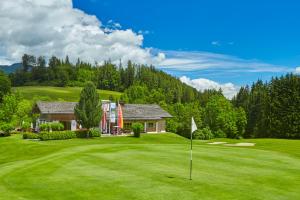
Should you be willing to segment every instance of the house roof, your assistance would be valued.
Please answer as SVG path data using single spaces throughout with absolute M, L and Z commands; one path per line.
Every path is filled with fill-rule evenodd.
M 172 117 L 169 113 L 162 109 L 159 105 L 153 104 L 126 104 L 122 106 L 123 116 L 124 120 L 155 120 Z M 78 102 L 43 102 L 39 101 L 41 102 L 37 102 L 37 106 L 41 114 L 74 114 L 74 109 L 77 103 Z
M 41 113 L 44 114 L 74 114 L 74 109 L 77 103 L 75 102 L 37 102 L 37 106 Z
M 123 107 L 122 112 L 123 110 L 123 118 L 129 120 L 154 120 L 166 118 L 170 118 L 172 117 L 169 113 L 162 109 L 159 105 L 153 104 L 124 104 Z

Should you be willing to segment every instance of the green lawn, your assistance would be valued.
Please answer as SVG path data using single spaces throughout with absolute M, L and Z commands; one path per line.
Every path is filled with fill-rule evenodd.
M 38 99 L 42 100 L 51 101 L 78 101 L 79 99 L 82 88 L 76 87 L 58 87 L 38 86 L 27 86 L 23 87 L 16 87 L 12 89 L 15 91 L 19 91 L 25 99 L 27 99 L 31 100 L 35 97 Z M 101 99 L 109 99 L 110 95 L 111 95 L 115 98 L 120 98 L 120 97 L 122 93 L 111 91 L 102 90 L 98 90 Z
M 202 141 L 194 141 L 194 163 L 193 180 L 189 181 L 189 141 L 174 134 L 162 134 L 158 135 L 144 135 L 140 138 L 126 137 L 119 137 L 92 139 L 76 139 L 64 141 L 28 141 L 22 140 L 20 134 L 5 138 L 0 138 L 0 199 L 52 199 L 136 199 L 140 200 L 147 199 L 156 200 L 160 199 L 197 200 L 202 199 L 207 200 L 242 199 L 281 200 L 289 199 L 293 200 L 300 199 L 300 158 L 299 151 L 300 141 L 294 140 L 257 139 L 250 141 L 256 143 L 256 147 L 228 147 L 220 145 L 209 145 Z M 237 140 L 225 140 L 229 142 L 237 142 Z M 239 140 L 238 142 L 247 142 L 250 140 Z

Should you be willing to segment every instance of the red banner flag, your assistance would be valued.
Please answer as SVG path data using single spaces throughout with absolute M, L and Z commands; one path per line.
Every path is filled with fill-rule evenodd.
M 123 127 L 123 119 L 122 108 L 120 104 L 118 104 L 118 126 L 121 130 Z

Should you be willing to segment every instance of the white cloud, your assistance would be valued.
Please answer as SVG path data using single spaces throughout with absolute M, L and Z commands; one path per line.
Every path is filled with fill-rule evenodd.
M 148 30 L 139 30 L 138 32 L 139 34 L 146 35 L 152 34 L 154 33 Z
M 254 73 L 259 72 L 289 72 L 292 70 L 285 66 L 280 66 L 267 63 L 258 60 L 252 59 L 244 59 L 230 55 L 213 53 L 209 52 L 199 52 L 177 51 L 164 51 L 167 58 L 160 63 L 160 68 L 165 69 L 171 69 L 185 71 L 206 70 L 210 69 L 211 70 L 219 70 L 217 71 L 223 70 L 230 71 L 235 73 L 242 72 L 250 72 Z
M 295 70 L 296 75 L 297 74 L 300 74 L 300 67 L 297 67 Z
M 221 43 L 218 41 L 213 41 L 210 43 L 214 46 L 221 46 Z
M 10 63 L 20 61 L 21 56 L 25 53 L 49 57 L 53 55 L 60 57 L 70 56 L 70 59 L 74 61 L 79 57 L 87 61 L 92 62 L 96 61 L 101 62 L 109 59 L 113 62 L 119 62 L 120 59 L 125 62 L 130 59 L 134 62 L 148 64 L 158 64 L 164 56 L 152 56 L 151 49 L 143 48 L 143 36 L 134 32 L 130 29 L 126 30 L 120 30 L 121 25 L 113 21 L 110 21 L 110 28 L 105 27 L 96 16 L 89 15 L 78 9 L 73 8 L 72 0 L 10 0 L 0 0 L 0 22 L 1 26 L 0 33 L 0 63 Z
M 196 79 L 191 79 L 185 76 L 182 76 L 180 79 L 182 82 L 195 88 L 200 91 L 204 91 L 206 89 L 212 89 L 219 90 L 221 87 L 224 96 L 229 99 L 231 99 L 236 95 L 240 88 L 240 87 L 233 84 L 234 83 L 229 83 L 221 84 L 211 80 L 202 78 Z

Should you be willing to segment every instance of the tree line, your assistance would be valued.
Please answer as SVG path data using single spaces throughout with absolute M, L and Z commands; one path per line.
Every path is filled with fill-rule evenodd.
M 299 76 L 291 74 L 284 77 L 276 78 L 266 83 L 259 81 L 250 88 L 249 86 L 242 87 L 237 95 L 230 101 L 224 97 L 221 90 L 206 90 L 202 92 L 183 83 L 178 79 L 152 66 L 140 65 L 135 64 L 129 61 L 126 66 L 118 65 L 112 63 L 108 61 L 101 64 L 96 63 L 92 64 L 84 62 L 79 59 L 73 65 L 69 60 L 68 56 L 64 59 L 59 59 L 53 56 L 47 63 L 44 57 L 36 57 L 25 54 L 22 58 L 22 67 L 4 79 L 11 81 L 12 86 L 39 85 L 57 86 L 61 87 L 68 86 L 77 86 L 82 87 L 87 82 L 91 82 L 99 89 L 109 90 L 123 92 L 121 98 L 116 100 L 121 100 L 127 103 L 142 103 L 140 104 L 153 103 L 158 104 L 173 115 L 173 118 L 167 121 L 167 130 L 184 136 L 189 138 L 190 132 L 190 121 L 192 116 L 194 117 L 198 127 L 210 131 L 214 137 L 228 137 L 232 138 L 249 137 L 276 137 L 299 138 L 299 107 L 300 109 L 299 94 L 300 89 L 299 82 Z M 1 122 L 1 111 L 0 113 L 0 124 Z
M 300 138 L 300 75 L 288 74 L 287 75 L 273 78 L 268 82 L 258 81 L 251 86 L 242 87 L 232 102 L 235 107 L 241 107 L 245 110 L 247 117 L 247 125 L 245 131 L 245 137 L 264 137 L 287 138 Z

